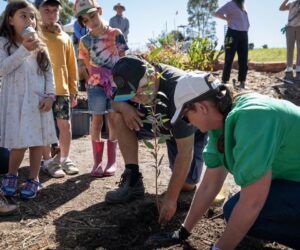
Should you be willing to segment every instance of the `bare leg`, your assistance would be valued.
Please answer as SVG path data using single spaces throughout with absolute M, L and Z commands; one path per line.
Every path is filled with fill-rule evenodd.
M 51 149 L 50 145 L 48 146 L 44 146 L 42 150 L 42 156 L 43 160 L 48 160 L 52 158 L 51 155 Z
M 92 120 L 91 133 L 91 140 L 93 141 L 97 141 L 97 142 L 101 141 L 101 132 L 103 124 L 103 115 L 93 115 Z
M 18 175 L 18 170 L 23 160 L 26 149 L 27 148 L 22 148 L 24 149 L 13 149 L 10 151 L 9 168 L 8 174 Z M 39 163 L 40 165 L 40 162 Z
M 296 39 L 295 34 L 295 28 L 290 26 L 287 29 L 286 34 L 287 52 L 287 68 L 291 67 L 292 69 L 293 67 L 293 62 L 294 48 Z
M 119 147 L 125 162 L 125 164 L 138 164 L 138 140 L 135 131 L 130 130 L 126 125 L 123 119 L 121 114 L 115 113 L 112 117 L 112 119 L 115 129 L 119 145 Z
M 67 158 L 69 155 L 71 140 L 72 136 L 71 129 L 71 124 L 69 120 L 59 119 L 58 117 L 57 121 L 57 125 L 59 129 L 59 136 L 60 150 L 61 158 Z
M 117 115 L 113 112 L 110 112 L 108 115 L 108 120 L 109 136 L 109 140 L 113 141 L 117 140 L 117 135 L 115 129 L 116 131 L 116 129 L 114 125 L 113 118 L 114 120 L 114 115 Z
M 29 179 L 33 179 L 37 181 L 39 181 L 39 175 L 40 165 L 42 154 L 43 148 L 46 148 L 41 146 L 40 146 L 38 147 L 33 147 L 29 148 L 30 156 L 30 172 Z

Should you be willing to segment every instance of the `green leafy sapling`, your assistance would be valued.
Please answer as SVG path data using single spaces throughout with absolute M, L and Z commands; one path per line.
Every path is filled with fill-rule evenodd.
M 167 98 L 165 94 L 161 92 L 156 93 L 155 82 L 150 76 L 156 75 L 155 79 L 159 79 L 163 78 L 163 72 L 156 72 L 151 64 L 146 65 L 146 75 L 148 80 L 147 84 L 143 86 L 143 90 L 140 94 L 149 97 L 142 100 L 146 100 L 142 104 L 147 108 L 148 114 L 143 121 L 143 123 L 151 124 L 151 129 L 154 138 L 153 141 L 143 140 L 143 141 L 153 158 L 153 162 L 151 165 L 155 170 L 155 183 L 156 205 L 159 211 L 158 186 L 158 179 L 161 172 L 161 167 L 164 156 L 165 155 L 160 153 L 160 144 L 164 143 L 169 139 L 171 135 L 162 134 L 160 129 L 164 128 L 164 124 L 170 120 L 164 115 L 156 112 L 158 105 L 167 106 L 160 100 L 160 96 Z

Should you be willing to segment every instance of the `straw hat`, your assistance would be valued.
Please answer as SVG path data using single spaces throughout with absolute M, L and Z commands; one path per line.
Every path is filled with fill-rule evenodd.
M 117 7 L 119 7 L 123 9 L 123 11 L 125 11 L 125 7 L 120 3 L 118 3 L 113 7 L 113 11 L 114 9 L 116 12 Z

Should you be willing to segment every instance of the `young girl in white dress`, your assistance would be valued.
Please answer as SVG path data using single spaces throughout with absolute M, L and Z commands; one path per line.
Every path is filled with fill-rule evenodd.
M 40 39 L 38 16 L 37 11 L 32 4 L 24 0 L 12 1 L 6 7 L 0 29 L 0 77 L 2 77 L 2 87 L 0 95 L 0 147 L 10 148 L 9 172 L 3 179 L 1 189 L 6 196 L 14 196 L 17 191 L 18 169 L 22 162 L 26 149 L 29 148 L 30 158 L 30 175 L 24 186 L 20 192 L 20 197 L 27 199 L 34 198 L 40 185 L 39 180 L 39 173 L 42 151 L 42 146 L 48 145 L 57 141 L 54 124 L 53 115 L 51 110 L 55 95 L 52 69 L 48 54 L 44 45 Z M 31 33 L 24 35 L 24 29 L 31 27 Z

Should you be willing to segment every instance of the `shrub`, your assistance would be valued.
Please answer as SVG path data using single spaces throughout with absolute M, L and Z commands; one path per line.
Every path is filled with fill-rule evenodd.
M 255 46 L 254 47 L 254 43 L 249 43 L 248 46 L 249 50 L 253 50 Z
M 156 64 L 161 63 L 169 65 L 176 67 L 180 69 L 184 69 L 184 55 L 175 47 L 165 46 L 164 46 L 157 48 L 153 48 L 150 52 L 147 57 L 147 60 L 152 64 Z
M 212 41 L 208 38 L 207 37 L 203 38 L 198 38 L 193 41 L 189 49 L 188 50 L 188 68 L 193 69 L 203 70 L 207 70 L 209 71 L 213 70 L 214 63 L 217 61 L 220 56 L 224 51 L 224 49 L 218 50 L 216 49 L 217 45 L 217 41 Z

